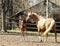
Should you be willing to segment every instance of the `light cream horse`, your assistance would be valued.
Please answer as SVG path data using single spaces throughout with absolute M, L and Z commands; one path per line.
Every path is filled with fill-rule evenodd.
M 41 34 L 44 36 L 46 36 L 46 42 L 47 40 L 48 34 L 49 30 L 50 32 L 52 28 L 55 34 L 55 42 L 57 42 L 57 37 L 56 28 L 56 24 L 54 19 L 52 18 L 45 18 L 42 16 L 32 12 L 28 12 L 28 16 L 27 16 L 26 20 L 31 20 L 32 22 L 32 20 L 36 22 L 37 27 L 39 35 L 40 35 L 40 30 L 41 32 Z M 42 33 L 43 33 L 44 34 L 42 34 Z M 42 39 L 41 38 L 41 40 L 42 40 Z

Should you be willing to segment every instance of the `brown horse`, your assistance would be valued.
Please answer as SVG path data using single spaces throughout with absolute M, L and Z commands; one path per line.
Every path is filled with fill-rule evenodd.
M 26 12 L 27 14 L 26 10 L 24 10 L 11 17 L 12 19 L 14 16 L 15 19 L 14 20 L 17 24 L 17 26 L 22 33 L 22 35 L 25 35 L 26 31 L 27 33 L 26 28 L 26 22 L 25 24 L 26 20 L 25 21 L 26 17 Z
M 26 27 L 25 18 L 24 20 L 24 15 L 20 15 L 22 16 L 19 16 L 19 20 L 20 18 L 19 23 L 19 29 L 21 30 L 23 37 L 25 34 L 26 33 L 27 33 Z
M 46 42 L 47 41 L 48 33 L 52 28 L 55 34 L 55 42 L 57 42 L 57 37 L 56 28 L 56 24 L 54 19 L 52 18 L 45 18 L 42 16 L 32 12 L 29 12 L 27 17 L 26 20 L 29 20 L 37 22 L 36 23 L 39 35 L 40 35 L 40 30 L 41 32 L 41 33 L 44 37 L 45 34 L 46 38 Z M 43 35 L 42 33 L 43 31 Z M 41 40 L 42 42 L 42 39 Z

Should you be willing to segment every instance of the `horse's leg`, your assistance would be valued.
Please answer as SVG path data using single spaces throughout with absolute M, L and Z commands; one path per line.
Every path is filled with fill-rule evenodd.
M 46 35 L 46 43 L 48 39 L 48 32 Z
M 45 37 L 46 36 L 45 42 L 46 41 L 47 43 L 48 37 L 48 33 L 46 33 Z M 46 30 L 47 30 L 49 25 L 44 25 L 46 26 Z
M 43 33 L 41 29 L 41 41 L 42 43 L 43 39 L 42 33 Z
M 38 27 L 38 34 L 40 37 L 40 29 Z
M 54 24 L 53 29 L 53 30 L 55 34 L 55 42 L 57 42 L 57 37 L 56 28 L 56 24 Z
M 26 26 L 26 24 L 24 22 L 22 27 L 23 35 L 27 35 Z
M 40 39 L 40 30 L 41 32 L 41 43 L 42 41 L 42 32 L 39 25 L 37 24 L 38 33 L 39 37 L 39 41 Z
M 39 40 L 40 38 L 41 35 L 41 40 L 40 42 L 42 42 L 42 31 L 39 27 L 38 31 L 39 35 Z M 40 33 L 41 30 L 41 34 Z
M 22 30 L 24 30 L 22 26 L 21 33 L 23 37 L 24 35 L 24 31 Z
M 40 30 L 37 26 L 39 38 L 40 41 Z
M 26 24 L 24 27 L 25 35 L 27 35 L 26 26 Z
M 26 32 L 26 26 L 24 22 L 21 23 L 22 29 L 22 35 L 24 36 Z

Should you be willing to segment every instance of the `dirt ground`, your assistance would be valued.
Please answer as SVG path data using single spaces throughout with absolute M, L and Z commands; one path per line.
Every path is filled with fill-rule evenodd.
M 40 39 L 41 37 L 37 36 L 37 35 L 35 36 L 35 35 L 27 35 L 27 36 L 25 36 L 24 37 L 19 34 L 17 35 L 16 34 L 14 35 L 14 34 L 0 34 L 0 46 L 60 46 L 60 34 L 57 34 L 58 35 L 57 40 L 58 42 L 56 43 L 54 42 L 54 34 L 49 34 L 48 41 L 47 42 L 40 42 L 41 39 Z M 44 38 L 45 38 L 45 37 Z M 44 39 L 45 40 L 45 39 Z

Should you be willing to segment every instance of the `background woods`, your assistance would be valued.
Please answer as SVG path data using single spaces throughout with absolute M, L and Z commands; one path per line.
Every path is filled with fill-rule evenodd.
M 46 15 L 46 3 L 45 0 L 0 0 L 0 29 L 2 26 L 7 26 L 7 28 L 10 27 L 10 26 L 13 27 L 13 24 L 8 24 L 9 22 L 12 22 L 13 23 L 14 21 L 8 19 L 10 17 L 14 15 L 17 13 L 23 11 L 25 9 L 31 8 L 33 12 L 39 13 L 38 14 Z M 49 12 L 49 17 L 54 17 L 54 19 L 60 20 L 60 1 L 59 0 L 49 0 L 49 11 L 48 12 Z M 2 17 L 4 18 L 4 21 L 2 21 Z M 2 12 L 2 8 L 4 12 Z M 4 29 L 6 29 L 3 27 Z M 6 22 L 6 24 L 5 23 Z M 2 25 L 2 24 L 4 24 Z M 4 15 L 3 15 L 4 14 Z M 57 15 L 58 15 L 58 16 Z M 57 17 L 56 17 L 57 16 Z

